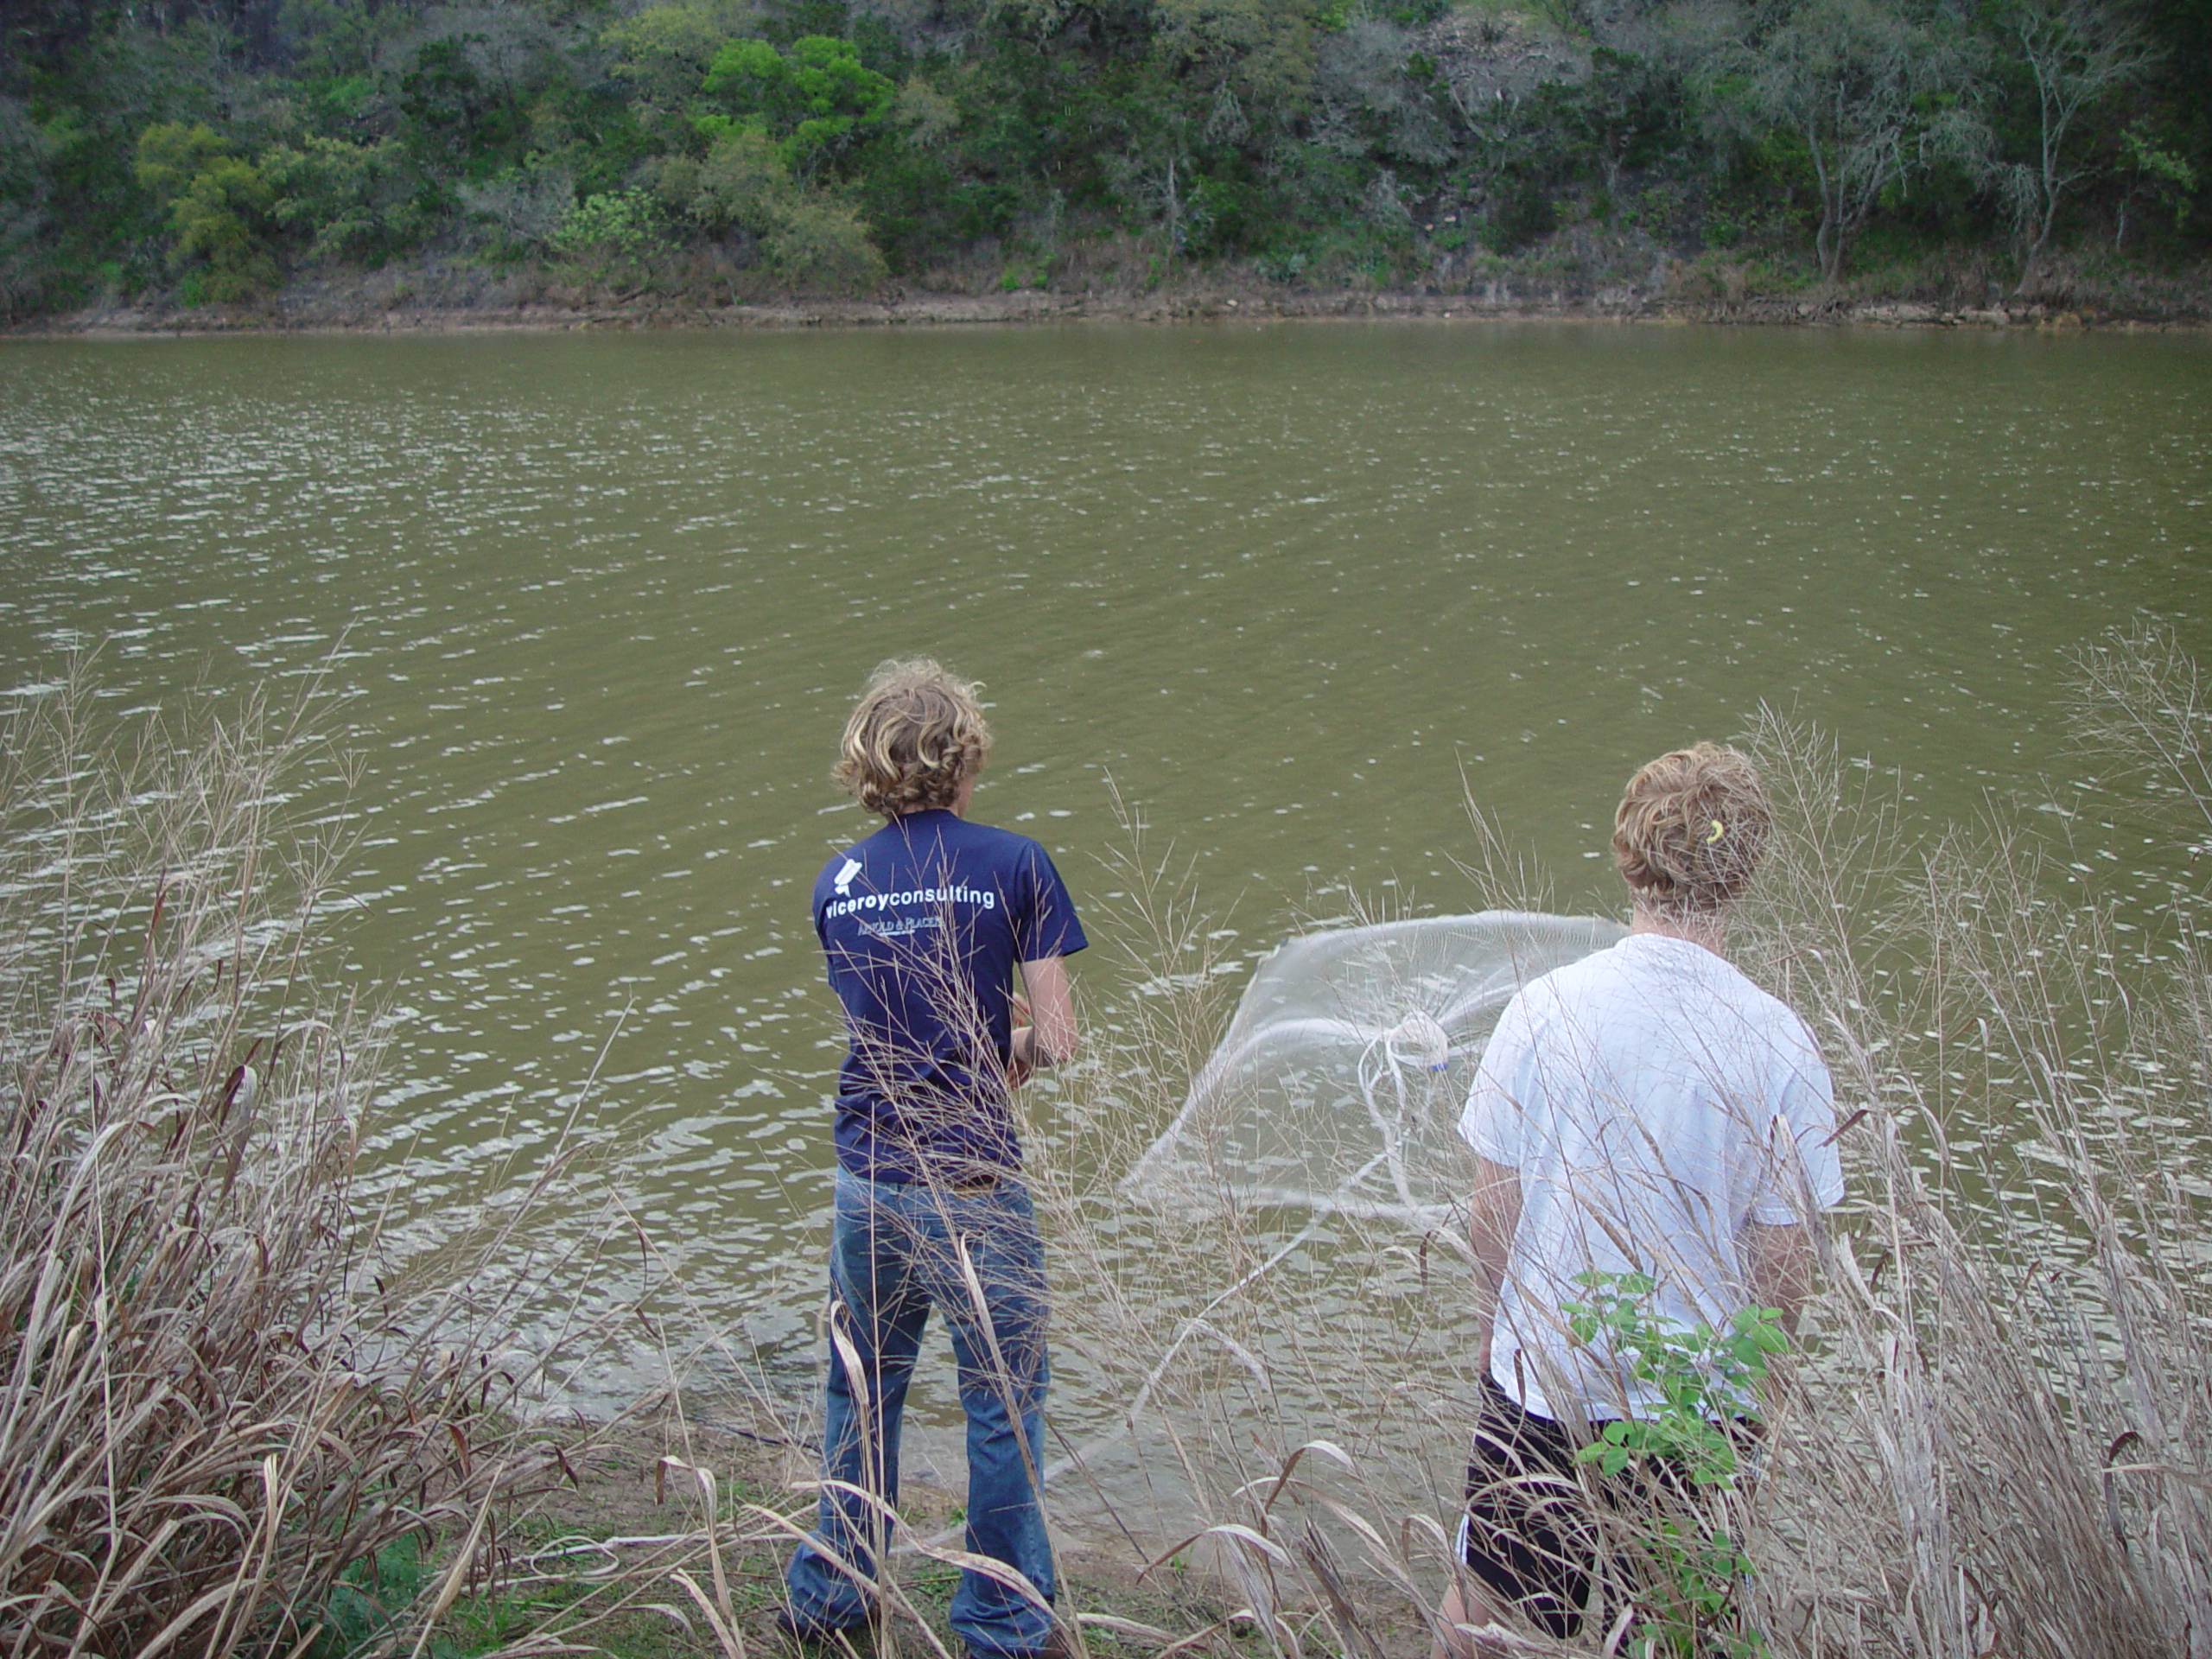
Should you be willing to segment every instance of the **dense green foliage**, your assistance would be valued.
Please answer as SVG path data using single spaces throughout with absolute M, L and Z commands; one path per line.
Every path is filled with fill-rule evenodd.
M 184 302 L 251 300 L 296 274 L 415 259 L 546 272 L 581 284 L 724 296 L 777 288 L 863 291 L 893 272 L 927 283 L 1141 283 L 1230 262 L 1272 281 L 1466 288 L 1506 276 L 1583 288 L 1679 270 L 1789 286 L 1936 261 L 1974 272 L 1974 300 L 2031 289 L 2058 259 L 2147 270 L 2200 258 L 2212 215 L 2212 0 L 1538 0 L 1525 12 L 1469 0 L 13 0 L 0 44 L 0 315 L 170 289 Z

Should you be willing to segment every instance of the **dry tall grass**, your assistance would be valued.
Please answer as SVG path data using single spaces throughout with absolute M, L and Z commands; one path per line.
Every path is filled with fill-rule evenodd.
M 449 1604 L 485 1559 L 493 1496 L 541 1471 L 509 1414 L 528 1371 L 500 1347 L 505 1310 L 467 1288 L 504 1244 L 497 1228 L 429 1283 L 382 1280 L 377 1223 L 352 1200 L 352 1162 L 376 1053 L 365 1022 L 348 999 L 316 978 L 312 929 L 340 849 L 334 825 L 301 823 L 289 803 L 315 748 L 299 717 L 256 704 L 176 734 L 147 728 L 130 755 L 83 684 L 28 696 L 0 734 L 0 1651 L 21 1655 L 341 1651 L 368 1627 L 329 1628 L 349 1599 L 340 1580 L 412 1533 L 458 1543 L 407 1633 Z
M 1764 1476 L 1713 1503 L 1757 1568 L 1736 1593 L 1739 1637 L 1777 1655 L 2212 1656 L 2212 1262 L 2205 1254 L 2212 996 L 2193 890 L 2160 908 L 2094 890 L 2075 850 L 2007 815 L 1925 836 L 1906 831 L 1896 804 L 1816 734 L 1770 715 L 1753 734 L 1783 823 L 1733 954 L 1808 1016 L 1835 1071 L 1852 1196 L 1831 1230 L 1826 1281 L 1771 1415 Z M 1167 1560 L 1179 1541 L 1210 1557 L 1275 1652 L 1376 1655 L 1424 1648 L 1446 1580 L 1474 1394 L 1459 1219 L 1435 1228 L 1225 1203 L 1200 1216 L 1117 1190 L 1113 1179 L 1166 1116 L 1225 1018 L 1205 918 L 1159 860 L 1140 852 L 1122 874 L 1131 908 L 1096 932 L 1132 941 L 1124 1014 L 1057 1103 L 1061 1129 L 1033 1147 L 1032 1174 L 1051 1214 L 1060 1395 L 1092 1402 L 1091 1428 L 1064 1439 L 1059 1506 L 1103 1513 L 1136 1555 Z M 2103 803 L 2121 817 L 2165 814 L 2164 837 L 2201 838 L 2212 818 L 2209 699 L 2169 637 L 2139 630 L 2080 658 L 2080 718 L 2111 791 L 2123 766 L 2154 785 Z M 1578 1638 L 1581 1649 L 1633 1652 L 1647 1637 L 1630 1615 Z M 1651 1588 L 1627 1548 L 1620 1569 L 1624 1611 Z
M 2085 858 L 2121 833 L 2085 820 L 2078 845 L 2031 835 L 2002 813 L 1901 852 L 1894 801 L 1845 786 L 1832 748 L 1773 717 L 1758 733 L 1769 773 L 1799 828 L 1764 886 L 1764 968 L 1814 1024 L 1859 1117 L 1848 1135 L 1857 1202 L 1835 1238 L 1827 1294 L 1762 1497 L 1756 1595 L 1773 1646 L 1785 1652 L 2022 1656 L 2212 1654 L 2212 1481 L 2203 1437 L 2212 1421 L 2212 1264 L 2205 1254 L 2212 1035 L 2196 894 L 2183 889 L 2150 914 L 2099 893 Z M 2160 632 L 2138 629 L 2082 654 L 2078 684 L 2084 744 L 2107 777 L 2094 815 L 2175 844 L 2212 819 L 2208 711 L 2196 669 Z M 2133 800 L 2118 787 L 2133 773 L 2153 785 Z

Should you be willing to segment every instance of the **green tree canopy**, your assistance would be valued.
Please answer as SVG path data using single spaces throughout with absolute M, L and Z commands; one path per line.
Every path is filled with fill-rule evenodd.
M 823 35 L 806 35 L 782 51 L 763 39 L 731 40 L 713 58 L 702 89 L 722 107 L 702 116 L 700 130 L 716 137 L 736 126 L 755 122 L 783 143 L 787 162 L 798 169 L 847 143 L 858 127 L 880 117 L 894 99 L 898 89 L 889 79 L 864 67 L 852 42 Z

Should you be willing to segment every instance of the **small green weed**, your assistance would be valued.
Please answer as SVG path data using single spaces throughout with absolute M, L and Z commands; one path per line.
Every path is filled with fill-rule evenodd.
M 335 1586 L 321 1613 L 322 1631 L 308 1650 L 308 1659 L 338 1659 L 398 1636 L 405 1611 L 421 1592 L 429 1575 L 419 1540 L 411 1535 L 388 1544 L 373 1557 L 352 1567 Z M 442 1659 L 456 1659 L 458 1650 L 450 1641 L 435 1638 L 425 1652 Z
M 1777 1308 L 1738 1309 L 1725 1332 L 1702 1322 L 1686 1327 L 1657 1315 L 1651 1300 L 1656 1284 L 1648 1274 L 1589 1272 L 1576 1276 L 1588 1300 L 1561 1306 L 1576 1343 L 1604 1353 L 1657 1393 L 1662 1402 L 1651 1415 L 1611 1421 L 1577 1457 L 1611 1478 L 1637 1465 L 1652 1468 L 1655 1491 L 1664 1490 L 1673 1471 L 1687 1482 L 1690 1498 L 1732 1488 L 1741 1471 L 1733 1421 L 1751 1414 L 1771 1357 L 1789 1345 Z M 1741 1659 L 1764 1653 L 1764 1640 L 1744 1624 L 1735 1592 L 1751 1567 L 1728 1532 L 1696 1518 L 1661 1515 L 1648 1541 L 1665 1603 L 1643 1636 L 1646 1655 L 1671 1654 L 1688 1659 L 1713 1649 Z

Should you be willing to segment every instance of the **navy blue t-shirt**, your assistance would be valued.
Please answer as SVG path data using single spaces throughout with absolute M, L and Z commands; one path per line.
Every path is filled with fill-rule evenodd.
M 1018 1169 L 1020 1147 L 1002 1083 L 1013 1027 L 1012 980 L 1016 963 L 1071 955 L 1087 944 L 1066 889 L 1044 849 L 1028 837 L 967 821 L 945 809 L 906 815 L 828 862 L 814 887 L 813 911 L 832 986 L 844 1007 L 851 1046 L 841 1069 L 835 1140 L 841 1165 L 870 1179 L 965 1180 Z

